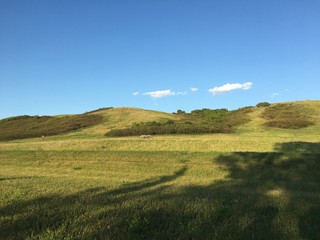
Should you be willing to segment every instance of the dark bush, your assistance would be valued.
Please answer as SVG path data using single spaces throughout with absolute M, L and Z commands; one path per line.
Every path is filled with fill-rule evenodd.
M 271 105 L 270 103 L 266 102 L 261 102 L 257 104 L 256 107 L 267 107 Z
M 179 109 L 178 111 L 177 109 L 177 114 L 185 114 L 185 111 Z
M 165 123 L 168 125 L 169 125 L 176 123 L 172 120 L 169 120 Z

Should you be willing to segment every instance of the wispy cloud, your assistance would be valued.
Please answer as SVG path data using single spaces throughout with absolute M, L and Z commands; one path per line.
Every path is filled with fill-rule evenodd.
M 144 95 L 148 95 L 155 99 L 161 98 L 169 96 L 175 95 L 177 94 L 169 89 L 167 90 L 162 90 L 149 92 L 145 92 Z
M 280 95 L 279 93 L 273 93 L 271 96 L 271 98 L 273 98 Z
M 140 94 L 140 92 L 134 92 L 133 95 L 136 96 Z
M 198 88 L 192 87 L 190 87 L 190 89 L 193 93 L 194 92 L 198 91 Z
M 175 95 L 187 95 L 187 92 L 176 92 Z
M 222 86 L 217 86 L 208 90 L 208 91 L 214 95 L 220 94 L 223 93 L 232 91 L 238 89 L 248 90 L 252 88 L 253 84 L 252 82 L 247 82 L 242 84 L 238 83 L 228 83 Z

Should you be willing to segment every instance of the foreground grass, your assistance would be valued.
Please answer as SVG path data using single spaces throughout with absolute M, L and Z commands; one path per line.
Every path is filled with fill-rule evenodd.
M 0 239 L 193 239 L 319 239 L 320 235 L 320 144 L 315 142 L 282 142 L 273 144 L 273 150 L 269 152 L 228 152 L 146 151 L 78 150 L 0 150 L 1 171 L 0 176 L 1 191 L 0 200 Z

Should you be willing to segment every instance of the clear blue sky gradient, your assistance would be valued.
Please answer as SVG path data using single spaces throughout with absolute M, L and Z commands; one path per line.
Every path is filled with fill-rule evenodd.
M 242 0 L 211 1 L 145 0 L 130 1 L 118 0 L 57 1 L 41 0 L 0 0 L 0 118 L 18 115 L 52 115 L 66 113 L 80 113 L 102 107 L 129 106 L 171 112 L 181 109 L 188 111 L 201 108 L 225 108 L 232 109 L 255 104 L 262 101 L 275 102 L 309 99 L 319 99 L 320 94 L 320 0 L 314 0 Z M 252 88 L 247 90 L 239 89 L 215 95 L 207 91 L 212 88 L 235 83 L 241 83 L 252 82 Z M 177 94 L 155 99 L 143 93 L 168 89 Z M 196 92 L 190 91 L 190 87 L 199 88 Z M 139 91 L 137 97 L 132 94 Z

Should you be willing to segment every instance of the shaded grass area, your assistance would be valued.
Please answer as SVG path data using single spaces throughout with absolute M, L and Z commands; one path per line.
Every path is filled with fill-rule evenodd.
M 15 239 L 19 238 L 40 239 L 56 238 L 61 239 L 302 239 L 320 239 L 320 143 L 288 142 L 275 144 L 275 151 L 263 153 L 257 152 L 209 153 L 163 152 L 59 151 L 0 151 L 0 159 L 2 168 L 0 180 L 2 187 L 0 199 L 0 239 Z
M 267 120 L 268 120 L 265 124 L 266 126 L 290 129 L 297 129 L 307 127 L 315 124 L 312 118 L 313 114 L 311 110 L 302 105 L 298 105 L 293 103 L 282 103 L 280 104 L 276 104 L 266 108 L 262 114 L 262 117 Z
M 0 141 L 28 138 L 56 135 L 80 129 L 86 127 L 95 125 L 101 122 L 103 116 L 97 115 L 75 115 L 71 116 L 59 117 L 41 116 L 18 116 L 0 120 Z
M 213 110 L 209 109 L 195 110 L 190 113 L 178 112 L 180 120 L 177 121 L 169 120 L 146 122 L 133 123 L 131 127 L 122 129 L 113 129 L 105 134 L 105 136 L 114 137 L 145 135 L 174 134 L 195 134 L 218 133 L 230 133 L 234 131 L 234 127 L 246 123 L 250 120 L 247 114 L 253 111 L 253 107 L 246 107 L 233 111 L 229 111 L 226 109 L 217 109 Z

